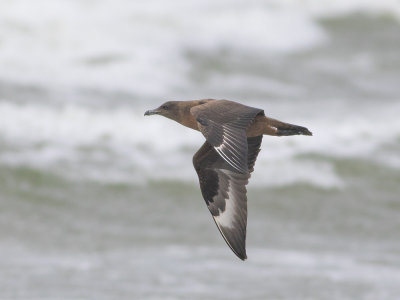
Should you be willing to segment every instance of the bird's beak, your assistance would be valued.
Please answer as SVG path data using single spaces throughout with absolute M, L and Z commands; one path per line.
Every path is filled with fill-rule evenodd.
M 157 109 L 152 109 L 154 110 L 147 110 L 144 114 L 144 116 L 148 116 L 156 114 L 158 114 L 161 112 Z

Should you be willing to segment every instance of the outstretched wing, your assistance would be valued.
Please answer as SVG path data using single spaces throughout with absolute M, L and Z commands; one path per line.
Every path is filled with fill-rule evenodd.
M 262 136 L 247 138 L 246 144 L 248 145 L 246 162 L 246 166 L 249 172 L 244 173 L 240 173 L 223 159 L 214 148 L 206 141 L 203 145 L 193 157 L 193 163 L 199 178 L 200 186 L 203 197 L 221 234 L 228 245 L 237 256 L 243 260 L 247 258 L 245 246 L 247 219 L 247 204 L 246 187 L 260 148 Z
M 213 146 L 220 156 L 237 171 L 244 174 L 248 172 L 247 158 L 248 152 L 246 130 L 247 128 L 258 114 L 264 114 L 263 110 L 243 105 L 232 101 L 224 100 L 212 101 L 202 105 L 195 106 L 190 110 L 199 124 L 199 128 L 210 145 Z

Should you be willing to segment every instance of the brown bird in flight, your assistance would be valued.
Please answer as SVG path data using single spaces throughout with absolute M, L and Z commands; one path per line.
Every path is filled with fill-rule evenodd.
M 281 136 L 298 135 L 313 135 L 307 128 L 286 123 L 267 117 L 262 109 L 250 107 L 233 101 L 225 100 L 203 99 L 205 100 L 181 101 L 168 101 L 156 109 L 145 111 L 145 116 L 157 114 L 166 117 L 192 129 L 200 131 L 205 137 L 206 141 L 193 157 L 193 164 L 198 176 L 202 195 L 222 236 L 228 245 L 237 256 L 244 261 L 247 257 L 245 245 L 247 218 L 247 205 L 246 186 L 253 170 L 256 159 L 260 149 L 263 135 Z

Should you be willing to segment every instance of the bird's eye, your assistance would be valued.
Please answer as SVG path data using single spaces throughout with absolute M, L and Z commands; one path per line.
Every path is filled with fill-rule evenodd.
M 168 110 L 169 107 L 167 105 L 163 105 L 161 108 L 165 110 Z

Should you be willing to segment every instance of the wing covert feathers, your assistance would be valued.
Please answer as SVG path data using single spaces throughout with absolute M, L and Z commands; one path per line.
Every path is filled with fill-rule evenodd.
M 252 123 L 257 114 L 263 114 L 263 110 L 243 105 L 232 101 L 223 100 L 212 101 L 202 105 L 194 106 L 190 111 L 195 117 L 199 125 L 200 130 L 210 144 L 225 161 L 237 171 L 244 174 L 248 172 L 247 156 L 248 152 L 246 130 L 248 126 Z

